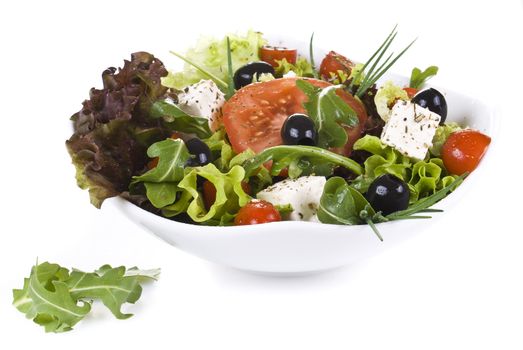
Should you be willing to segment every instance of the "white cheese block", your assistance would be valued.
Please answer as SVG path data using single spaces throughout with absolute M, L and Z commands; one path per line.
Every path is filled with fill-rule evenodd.
M 220 127 L 222 114 L 221 108 L 225 102 L 225 96 L 219 89 L 215 83 L 211 80 L 200 80 L 200 82 L 194 84 L 186 87 L 182 90 L 182 93 L 178 94 L 178 107 L 188 114 L 206 118 L 209 120 L 209 126 L 212 131 L 216 130 Z
M 284 219 L 298 221 L 310 221 L 319 222 L 317 212 L 325 183 L 326 183 L 326 178 L 322 176 L 307 176 L 294 179 L 287 179 L 273 185 L 258 193 L 257 198 L 271 203 L 274 205 L 292 205 L 293 211 Z
M 398 101 L 393 107 L 391 112 L 390 119 L 386 122 L 381 135 L 381 142 L 394 148 L 404 155 L 420 160 L 424 159 L 428 150 L 432 145 L 432 141 L 441 118 L 438 114 L 434 113 L 427 109 L 408 101 Z

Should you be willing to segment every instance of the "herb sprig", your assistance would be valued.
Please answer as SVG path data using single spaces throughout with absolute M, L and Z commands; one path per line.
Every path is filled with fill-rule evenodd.
M 375 84 L 377 80 L 387 72 L 390 68 L 414 43 L 418 39 L 415 39 L 408 45 L 397 55 L 393 59 L 394 53 L 393 51 L 383 62 L 382 59 L 397 34 L 396 25 L 382 44 L 367 61 L 361 69 L 352 80 L 348 87 L 351 92 L 355 81 L 359 81 L 363 74 L 363 79 L 357 89 L 355 95 L 356 96 L 361 98 L 370 87 Z

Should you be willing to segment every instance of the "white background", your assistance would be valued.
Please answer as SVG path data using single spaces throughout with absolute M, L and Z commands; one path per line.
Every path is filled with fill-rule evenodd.
M 105 1 L 31 2 L 2 2 L 0 10 L 0 165 L 0 348 L 85 349 L 94 348 L 227 349 L 523 349 L 523 251 L 521 163 L 521 127 L 522 3 L 517 1 L 467 2 L 420 2 L 323 1 L 315 3 L 264 0 L 254 2 L 196 1 L 182 2 L 129 1 L 120 3 Z M 440 73 L 432 82 L 475 95 L 503 109 L 501 129 L 493 141 L 491 162 L 483 164 L 485 176 L 454 210 L 438 221 L 421 223 L 430 227 L 410 241 L 373 258 L 329 273 L 297 278 L 272 278 L 251 275 L 213 265 L 169 246 L 129 222 L 108 203 L 99 211 L 89 205 L 87 193 L 78 189 L 64 144 L 69 132 L 68 117 L 80 108 L 91 86 L 101 86 L 100 74 L 107 66 L 117 66 L 134 51 L 148 50 L 168 62 L 168 49 L 188 47 L 200 33 L 215 33 L 252 28 L 306 38 L 315 30 L 317 45 L 360 59 L 367 57 L 395 23 L 399 23 L 398 48 L 417 36 L 418 42 L 398 63 L 393 71 L 407 76 L 413 66 L 439 65 Z M 46 334 L 12 306 L 11 288 L 20 288 L 36 258 L 91 271 L 104 263 L 162 269 L 161 281 L 146 286 L 138 304 L 124 308 L 136 316 L 124 321 L 114 319 L 102 305 L 94 305 L 93 313 L 67 334 Z

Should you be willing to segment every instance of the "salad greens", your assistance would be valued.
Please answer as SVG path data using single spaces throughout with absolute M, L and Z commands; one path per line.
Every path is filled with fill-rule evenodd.
M 438 67 L 436 66 L 429 66 L 428 68 L 423 71 L 422 71 L 418 68 L 417 67 L 413 68 L 410 79 L 409 86 L 409 87 L 417 89 L 420 89 L 426 82 L 428 80 L 432 77 L 436 75 L 438 71 Z
M 121 313 L 121 306 L 125 303 L 135 303 L 140 297 L 142 289 L 140 283 L 147 279 L 157 280 L 160 270 L 140 270 L 135 267 L 128 269 L 122 266 L 114 268 L 108 265 L 103 266 L 95 272 L 89 273 L 74 269 L 71 271 L 59 265 L 46 262 L 33 266 L 29 277 L 24 279 L 23 289 L 13 289 L 13 305 L 36 323 L 44 327 L 46 332 L 61 332 L 68 331 L 88 314 L 93 300 L 99 300 L 119 319 L 127 319 L 133 315 Z
M 354 111 L 341 97 L 336 94 L 336 90 L 340 88 L 340 85 L 333 85 L 322 89 L 316 87 L 304 80 L 297 80 L 295 85 L 307 95 L 308 101 L 303 104 L 310 118 L 314 121 L 318 134 L 318 146 L 323 148 L 334 147 L 342 147 L 347 143 L 348 139 L 344 126 L 352 127 L 359 123 L 358 118 Z
M 318 147 L 310 146 L 300 146 L 282 145 L 268 148 L 245 162 L 243 165 L 247 177 L 254 175 L 262 166 L 265 162 L 272 161 L 271 171 L 271 175 L 278 175 L 284 168 L 288 168 L 289 178 L 296 178 L 302 175 L 316 174 L 329 176 L 332 172 L 332 166 L 341 166 L 351 171 L 356 174 L 362 174 L 362 168 L 358 163 L 351 159 Z M 323 173 L 326 169 L 327 174 Z
M 159 100 L 152 104 L 150 111 L 151 118 L 163 119 L 165 127 L 173 131 L 189 133 L 193 133 L 202 138 L 210 137 L 212 133 L 209 127 L 209 123 L 208 119 L 201 117 L 187 114 L 176 105 L 165 100 Z
M 266 46 L 261 54 L 273 57 L 260 58 L 260 48 L 267 43 L 260 32 L 249 31 L 245 36 L 230 34 L 221 39 L 203 38 L 183 55 L 171 52 L 186 63 L 181 72 L 168 72 L 160 60 L 145 52 L 134 53 L 121 69 L 109 68 L 102 75 L 103 89 L 92 89 L 81 110 L 73 116 L 74 133 L 66 143 L 74 165 L 79 186 L 89 189 L 92 204 L 99 207 L 106 198 L 120 195 L 153 212 L 193 223 L 212 225 L 231 225 L 240 210 L 270 185 L 272 193 L 282 178 L 322 176 L 327 178 L 325 186 L 308 207 L 318 207 L 317 218 L 324 223 L 353 225 L 368 223 L 381 240 L 376 224 L 392 220 L 429 217 L 415 213 L 438 211 L 427 208 L 440 200 L 462 182 L 465 177 L 451 174 L 446 170 L 441 148 L 452 133 L 462 129 L 457 123 L 412 124 L 423 114 L 416 113 L 416 100 L 410 98 L 404 87 L 388 82 L 379 87 L 375 84 L 411 46 L 415 39 L 397 55 L 388 51 L 397 34 L 396 26 L 364 64 L 353 62 L 332 50 L 322 61 L 320 75 L 314 62 L 313 33 L 309 42 L 309 59 L 297 55 L 297 50 Z M 92 294 L 72 288 L 66 281 L 103 284 L 124 278 L 125 269 L 82 275 L 54 266 L 42 264 L 34 269 L 25 289 L 40 281 L 49 300 L 76 301 L 94 297 L 102 299 L 117 317 L 127 317 L 119 311 L 123 301 L 134 301 L 133 293 L 111 302 L 105 292 L 98 290 Z M 31 316 L 51 330 L 67 330 L 83 317 L 81 312 L 88 312 L 89 304 L 77 306 L 73 313 L 75 317 L 53 314 L 30 297 L 26 289 L 16 292 L 17 305 L 24 310 L 35 305 Z M 371 184 L 387 174 L 395 176 L 408 196 L 392 214 L 384 215 L 367 192 Z M 250 90 L 234 89 L 234 73 L 246 64 L 261 59 L 274 66 L 274 74 L 253 72 Z M 394 139 L 393 147 L 385 145 L 378 136 L 388 126 L 410 136 L 426 157 L 417 161 L 408 147 L 400 148 L 401 136 Z M 439 70 L 435 65 L 423 70 L 413 68 L 409 86 L 418 89 Z M 391 106 L 400 101 L 399 112 L 413 106 L 413 114 L 398 118 L 391 127 Z M 354 96 L 366 110 L 349 106 L 339 94 L 339 89 Z M 274 206 L 282 213 L 290 214 L 299 200 L 288 206 L 284 202 Z M 283 128 L 290 114 L 307 114 L 292 119 L 296 125 Z M 225 94 L 225 98 L 209 81 L 190 87 L 203 79 L 211 79 Z M 261 65 L 250 65 L 242 73 L 251 81 L 250 70 Z M 188 105 L 191 115 L 183 111 L 181 103 Z M 316 87 L 315 79 L 322 80 L 322 88 Z M 296 77 L 280 78 L 292 71 Z M 199 142 L 185 143 L 196 137 Z M 317 184 L 326 180 L 315 178 Z
M 182 89 L 188 85 L 194 84 L 202 79 L 208 79 L 210 74 L 214 77 L 213 79 L 224 92 L 227 92 L 227 83 L 229 71 L 228 66 L 228 51 L 231 54 L 232 66 L 233 71 L 235 71 L 246 63 L 259 60 L 259 50 L 266 42 L 261 33 L 250 30 L 243 36 L 231 34 L 224 38 L 219 40 L 208 37 L 201 37 L 195 47 L 188 50 L 184 56 L 177 53 L 172 52 L 177 56 L 184 59 L 186 63 L 183 71 L 175 73 L 170 72 L 165 78 L 162 78 L 162 85 L 171 88 Z M 195 67 L 204 67 L 205 73 Z M 228 50 L 227 40 L 229 42 L 230 50 Z
M 145 151 L 149 145 L 166 137 L 170 134 L 169 128 L 150 117 L 149 111 L 153 102 L 164 95 L 168 89 L 160 85 L 160 78 L 168 73 L 160 60 L 145 52 L 138 52 L 131 55 L 131 61 L 126 61 L 122 69 L 109 68 L 102 73 L 103 89 L 91 89 L 89 99 L 83 102 L 83 108 L 71 117 L 74 133 L 66 143 L 67 148 L 75 166 L 78 186 L 89 191 L 92 204 L 99 208 L 106 198 L 122 194 L 127 191 L 132 176 L 143 169 L 147 161 Z
M 313 67 L 311 63 L 306 58 L 302 57 L 298 57 L 295 64 L 293 64 L 287 61 L 285 58 L 281 60 L 277 60 L 278 65 L 275 69 L 276 76 L 281 77 L 286 74 L 290 72 L 294 72 L 297 76 L 302 77 L 314 77 L 315 72 Z
M 389 174 L 393 175 L 407 183 L 410 191 L 410 202 L 415 203 L 419 198 L 433 194 L 438 190 L 452 183 L 457 177 L 448 174 L 441 159 L 437 158 L 429 158 L 428 160 L 416 161 L 402 154 L 393 148 L 382 143 L 380 139 L 374 136 L 366 135 L 354 143 L 354 149 L 369 152 L 371 155 L 364 161 L 364 174 L 355 179 L 351 184 L 355 188 L 362 193 L 366 192 L 371 183 L 378 177 L 385 174 Z

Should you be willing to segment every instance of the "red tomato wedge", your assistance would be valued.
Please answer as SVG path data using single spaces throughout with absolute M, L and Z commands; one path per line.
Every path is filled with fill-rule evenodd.
M 295 113 L 306 113 L 302 104 L 307 101 L 307 97 L 296 85 L 296 79 L 304 79 L 318 87 L 326 87 L 332 84 L 321 80 L 300 78 L 283 78 L 260 83 L 251 84 L 241 89 L 226 102 L 222 109 L 225 128 L 234 151 L 239 153 L 249 148 L 258 153 L 267 148 L 283 144 L 281 137 L 281 127 L 288 116 Z M 355 141 L 360 137 L 367 118 L 364 106 L 350 94 L 340 89 L 336 93 L 358 114 L 359 122 L 357 126 L 346 129 L 349 139 L 348 143 L 343 147 L 332 151 L 348 156 Z

